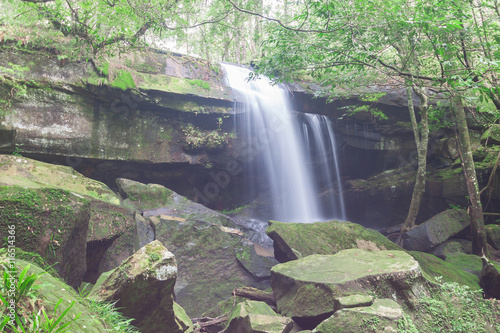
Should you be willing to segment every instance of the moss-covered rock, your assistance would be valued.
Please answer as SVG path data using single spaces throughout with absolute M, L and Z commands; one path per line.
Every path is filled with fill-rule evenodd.
M 294 325 L 292 319 L 280 316 L 273 311 L 267 304 L 263 302 L 248 300 L 237 304 L 233 311 L 229 314 L 228 323 L 225 330 L 229 332 L 254 333 L 289 333 L 292 329 Z
M 403 236 L 403 244 L 406 249 L 420 251 L 425 251 L 442 243 L 470 225 L 470 219 L 468 213 L 462 209 L 449 209 L 435 216 L 407 232 Z
M 107 242 L 114 240 L 125 232 L 129 228 L 135 225 L 132 211 L 122 206 L 110 204 L 109 203 L 97 200 L 91 200 L 91 214 L 87 239 L 88 242 L 102 241 Z
M 200 204 L 193 202 L 162 186 L 153 184 L 147 185 L 124 179 L 119 179 L 120 191 L 130 202 L 143 211 L 143 216 L 153 223 L 156 237 L 175 254 L 179 270 L 179 274 L 175 290 L 177 302 L 182 306 L 191 317 L 198 317 L 203 313 L 231 295 L 231 291 L 238 287 L 249 286 L 264 288 L 269 287 L 269 282 L 256 281 L 262 277 L 254 277 L 238 263 L 236 253 L 241 253 L 244 234 L 231 218 L 225 215 L 209 209 Z M 129 249 L 133 246 L 124 240 L 120 246 L 113 244 L 104 258 L 114 258 L 109 252 L 121 249 Z M 121 241 L 122 236 L 116 242 Z M 270 258 L 261 258 L 265 260 Z
M 452 239 L 439 245 L 432 249 L 432 254 L 433 254 L 442 259 L 445 260 L 448 255 L 456 253 L 460 253 L 471 254 L 472 250 L 472 242 L 467 240 L 459 239 Z
M 120 193 L 124 198 L 129 200 L 137 209 L 144 210 L 165 207 L 172 203 L 175 194 L 176 193 L 169 189 L 157 184 L 144 184 L 134 181 L 122 178 L 118 178 L 116 181 L 119 188 Z
M 261 288 L 265 288 L 269 283 L 256 281 L 236 260 L 235 250 L 241 248 L 242 236 L 231 230 L 238 231 L 213 222 L 209 222 L 205 219 L 197 219 L 195 214 L 187 218 L 161 216 L 152 220 L 156 221 L 157 238 L 163 242 L 175 253 L 179 269 L 179 276 L 175 291 L 176 299 L 191 317 L 197 317 L 231 295 L 232 290 L 239 287 L 250 286 Z M 189 211 L 177 211 L 175 215 L 189 216 Z
M 75 288 L 79 286 L 86 271 L 86 241 L 90 215 L 90 202 L 81 196 L 73 194 L 65 190 L 52 188 L 23 188 L 15 186 L 8 187 L 0 186 L 0 226 L 3 230 L 1 235 L 5 242 L 2 246 L 7 246 L 9 226 L 15 226 L 15 238 L 14 245 L 28 252 L 35 252 L 42 256 L 49 264 L 53 264 L 60 276 L 69 284 Z
M 312 254 L 334 254 L 345 249 L 356 248 L 370 250 L 397 250 L 401 248 L 376 231 L 351 222 L 334 221 L 314 223 L 286 223 L 274 221 L 270 221 L 269 226 L 266 231 L 269 237 L 273 239 L 276 259 L 281 262 L 285 262 L 308 256 Z
M 379 298 L 394 298 L 403 305 L 412 307 L 416 297 L 429 294 L 429 284 L 422 275 L 419 265 L 410 255 L 403 251 L 371 251 L 359 249 L 350 249 L 341 251 L 334 255 L 313 255 L 300 259 L 277 265 L 273 267 L 271 285 L 277 301 L 278 311 L 283 315 L 292 317 L 302 326 L 306 328 L 312 328 L 341 308 L 339 298 L 344 298 L 349 296 L 375 294 Z
M 279 263 L 274 257 L 268 257 L 257 254 L 255 247 L 256 245 L 249 241 L 245 240 L 241 243 L 241 247 L 235 249 L 236 257 L 238 261 L 249 273 L 253 275 L 256 280 L 263 280 L 270 279 L 271 275 L 271 268 L 275 265 Z
M 174 255 L 170 252 L 157 240 L 142 248 L 124 262 L 105 279 L 98 280 L 89 297 L 105 301 L 118 300 L 117 305 L 125 315 L 135 319 L 134 324 L 143 332 L 164 332 L 173 333 L 186 331 L 190 328 L 185 324 L 185 315 L 180 312 L 184 320 L 176 318 L 173 301 L 173 289 L 177 275 L 177 267 Z
M 205 164 L 208 157 L 207 151 L 185 153 L 182 147 L 185 140 L 181 126 L 196 123 L 198 114 L 206 117 L 200 121 L 211 130 L 221 134 L 217 138 L 231 136 L 231 126 L 218 127 L 217 118 L 233 114 L 233 101 L 230 88 L 225 85 L 219 65 L 195 58 L 179 56 L 151 50 L 143 50 L 108 59 L 93 59 L 93 61 L 63 60 L 64 68 L 56 55 L 44 49 L 28 49 L 12 47 L 0 44 L 0 69 L 15 66 L 29 69 L 16 78 L 27 85 L 26 94 L 18 95 L 7 112 L 2 114 L 2 121 L 5 126 L 5 143 L 0 143 L 0 152 L 12 152 L 16 146 L 23 153 L 52 156 L 60 162 L 62 156 L 68 157 L 66 163 L 73 166 L 80 163 L 82 158 L 178 163 Z M 6 100 L 11 89 L 4 84 L 0 89 L 0 93 Z
M 426 278 L 431 281 L 436 281 L 436 278 L 440 279 L 444 282 L 449 283 L 456 283 L 467 286 L 473 290 L 479 290 L 479 278 L 475 275 L 467 271 L 463 270 L 461 265 L 456 265 L 447 261 L 445 261 L 431 254 L 415 251 L 411 251 L 410 253 L 418 262 Z
M 211 317 L 213 318 L 222 316 L 229 315 L 236 305 L 249 299 L 246 299 L 248 298 L 238 296 L 234 296 L 232 297 L 227 299 L 220 302 L 214 307 L 207 311 L 202 314 L 202 317 Z M 225 323 L 221 329 L 221 330 L 226 326 Z
M 480 277 L 483 265 L 480 257 L 475 255 L 469 254 L 457 253 L 450 255 L 446 258 L 446 262 L 450 263 L 461 269 L 465 271 L 473 274 L 478 277 Z M 494 262 L 492 263 L 500 272 L 500 265 Z
M 315 333 L 322 333 L 343 332 L 347 333 L 364 332 L 396 332 L 398 327 L 398 320 L 403 317 L 403 312 L 399 304 L 392 300 L 388 299 L 377 299 L 372 305 L 363 307 L 350 308 L 342 309 L 336 312 L 330 317 L 319 324 L 312 332 Z
M 27 158 L 10 155 L 0 155 L 0 168 L 2 171 L 0 174 L 0 185 L 13 186 L 19 186 L 27 188 L 39 188 L 44 187 L 59 188 L 114 205 L 120 205 L 120 198 L 104 184 L 84 176 L 68 166 L 56 165 L 42 162 Z
M 500 225 L 487 225 L 486 224 L 485 229 L 487 236 L 488 243 L 492 246 L 497 250 L 500 250 Z

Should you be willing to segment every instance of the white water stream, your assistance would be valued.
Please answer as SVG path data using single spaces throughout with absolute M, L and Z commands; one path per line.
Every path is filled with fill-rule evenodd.
M 251 148 L 247 153 L 249 161 L 253 155 L 260 154 L 262 161 L 262 167 L 252 171 L 252 177 L 260 178 L 269 188 L 275 220 L 290 222 L 313 222 L 334 219 L 345 219 L 339 172 L 338 168 L 334 135 L 330 120 L 324 116 L 305 114 L 301 124 L 298 119 L 297 114 L 291 111 L 288 92 L 279 85 L 274 85 L 266 78 L 248 81 L 250 70 L 229 64 L 222 64 L 225 70 L 228 84 L 243 101 L 244 119 L 237 124 L 239 133 L 243 133 L 244 138 Z

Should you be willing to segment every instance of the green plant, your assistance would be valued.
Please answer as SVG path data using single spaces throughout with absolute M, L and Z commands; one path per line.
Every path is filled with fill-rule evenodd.
M 51 235 L 47 248 L 47 255 L 51 256 L 52 258 L 56 258 L 56 251 L 59 245 L 58 244 L 57 240 L 53 239 L 53 235 Z
M 93 300 L 89 300 L 89 306 L 92 311 L 100 318 L 105 321 L 112 330 L 112 332 L 116 332 L 131 333 L 139 332 L 132 324 L 133 319 L 127 318 L 120 313 L 116 307 L 117 301 L 111 302 L 101 302 Z
M 457 210 L 462 210 L 465 208 L 461 206 L 462 205 L 450 203 L 449 206 L 450 209 Z
M 4 267 L 4 270 L 2 280 L 0 284 L 0 299 L 3 303 L 7 305 L 10 298 L 14 295 L 13 299 L 17 304 L 23 298 L 31 294 L 35 288 L 34 284 L 40 276 L 46 273 L 34 274 L 26 275 L 31 265 L 27 265 L 21 272 L 17 278 L 16 282 L 16 271 L 11 271 Z
M 491 330 L 498 321 L 500 316 L 499 309 L 494 307 L 491 301 L 483 299 L 481 291 L 472 290 L 467 286 L 461 285 L 457 283 L 443 283 L 441 278 L 436 279 L 437 284 L 434 291 L 430 296 L 419 299 L 415 307 L 416 311 L 414 315 L 414 323 L 408 318 L 403 318 L 397 323 L 402 332 L 414 333 L 417 326 L 419 332 L 493 332 Z
M 12 155 L 19 157 L 22 157 L 21 153 L 22 151 L 16 143 L 13 153 L 12 151 Z
M 149 260 L 155 262 L 153 261 L 157 261 L 161 259 L 160 255 L 156 253 L 150 253 L 149 256 Z
M 63 324 L 62 321 L 76 302 L 72 301 L 70 305 L 59 315 L 57 316 L 57 311 L 59 307 L 63 300 L 59 299 L 55 306 L 54 310 L 55 316 L 49 317 L 46 312 L 43 308 L 38 312 L 36 316 L 36 321 L 33 326 L 41 330 L 45 333 L 52 333 L 67 332 L 71 327 L 75 321 L 77 321 L 81 314 L 81 313 L 77 314 L 74 318 L 67 322 Z M 40 320 L 40 311 L 43 315 L 44 320 L 42 323 Z

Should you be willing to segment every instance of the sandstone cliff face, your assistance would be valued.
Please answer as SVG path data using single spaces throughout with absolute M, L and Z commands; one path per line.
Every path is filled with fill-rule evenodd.
M 1 120 L 4 131 L 14 130 L 16 134 L 9 143 L 19 145 L 24 153 L 30 153 L 111 160 L 124 160 L 160 163 L 183 163 L 202 164 L 209 154 L 202 143 L 190 145 L 185 136 L 202 136 L 218 130 L 221 142 L 213 145 L 215 149 L 225 149 L 230 140 L 229 133 L 218 128 L 217 118 L 231 114 L 233 103 L 229 89 L 223 84 L 223 77 L 218 66 L 177 56 L 151 52 L 138 52 L 116 59 L 97 64 L 92 61 L 68 62 L 59 61 L 56 56 L 42 51 L 28 52 L 12 47 L 2 47 L 0 66 L 7 68 L 13 64 L 30 68 L 21 74 L 27 86 L 26 94 L 17 98 Z M 197 123 L 203 123 L 206 128 L 198 128 Z M 8 90 L 10 86 L 3 84 L 3 90 Z

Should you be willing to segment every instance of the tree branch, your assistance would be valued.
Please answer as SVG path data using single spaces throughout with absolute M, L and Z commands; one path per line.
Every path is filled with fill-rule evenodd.
M 332 33 L 339 30 L 343 29 L 344 27 L 336 29 L 328 30 L 323 30 L 311 29 L 313 30 L 306 29 L 302 29 L 303 24 L 304 26 L 305 20 L 300 26 L 300 28 L 294 28 L 287 25 L 282 22 L 281 20 L 274 18 L 269 17 L 262 14 L 238 7 L 232 0 L 225 0 L 227 1 L 237 10 L 243 13 L 260 17 L 266 20 L 278 23 L 281 27 L 287 30 L 296 32 L 313 33 Z

